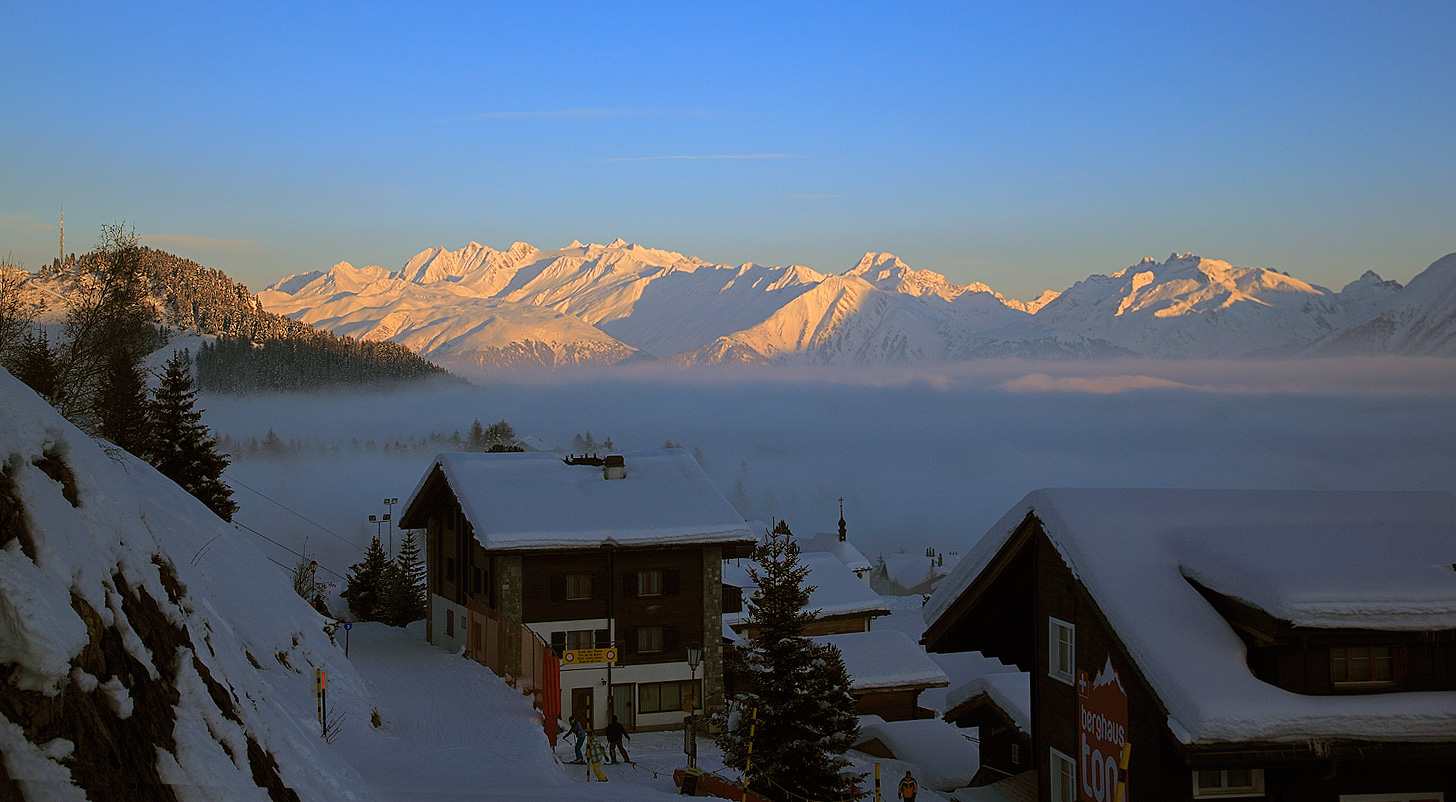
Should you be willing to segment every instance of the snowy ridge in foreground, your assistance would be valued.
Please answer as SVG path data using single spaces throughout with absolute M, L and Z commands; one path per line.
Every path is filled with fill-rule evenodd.
M 283 570 L 266 560 L 245 537 L 151 467 L 121 451 L 110 456 L 13 377 L 0 370 L 0 660 L 9 672 L 0 694 L 0 798 L 81 799 L 127 793 L 144 799 L 163 784 L 185 799 L 308 800 L 400 799 L 402 792 L 500 794 L 563 784 L 529 701 L 479 666 L 434 649 L 396 629 L 367 634 L 353 664 L 322 630 L 326 621 L 294 593 Z M 339 716 L 340 736 L 332 745 L 321 739 L 312 689 L 314 668 L 326 670 L 330 709 Z M 444 747 L 467 759 L 458 765 L 440 759 Z

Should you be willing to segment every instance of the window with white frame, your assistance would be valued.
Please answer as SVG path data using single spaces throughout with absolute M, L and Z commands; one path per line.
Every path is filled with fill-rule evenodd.
M 1230 769 L 1201 769 L 1193 771 L 1193 796 L 1197 799 L 1210 798 L 1255 797 L 1264 796 L 1264 778 L 1262 769 L 1234 768 Z
M 1070 684 L 1075 684 L 1075 629 L 1072 624 L 1049 616 L 1048 639 L 1048 672 L 1050 676 Z
M 1054 748 L 1050 748 L 1050 802 L 1073 802 L 1077 799 L 1076 768 L 1075 760 Z

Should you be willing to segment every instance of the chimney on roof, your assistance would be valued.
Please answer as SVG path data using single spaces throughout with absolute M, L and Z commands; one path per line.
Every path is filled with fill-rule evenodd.
M 604 478 L 608 480 L 623 479 L 626 477 L 625 460 L 623 456 L 618 454 L 610 454 L 605 457 L 603 468 L 603 472 Z

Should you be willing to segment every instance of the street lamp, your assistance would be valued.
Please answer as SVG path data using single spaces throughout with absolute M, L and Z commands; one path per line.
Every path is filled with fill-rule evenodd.
M 687 661 L 689 665 L 692 679 L 690 684 L 691 690 L 687 716 L 685 721 L 686 735 L 685 751 L 687 756 L 689 768 L 696 768 L 696 731 L 695 712 L 698 702 L 697 697 L 696 670 L 701 661 L 702 649 L 700 644 L 694 640 L 687 647 Z
M 393 558 L 393 536 L 392 513 L 392 506 L 398 503 L 398 498 L 386 498 L 382 501 L 389 507 L 389 512 L 385 514 L 383 520 L 390 523 L 390 536 L 389 540 L 390 544 L 390 554 Z
M 376 523 L 376 541 L 382 537 L 382 523 L 375 514 L 370 514 L 367 521 Z

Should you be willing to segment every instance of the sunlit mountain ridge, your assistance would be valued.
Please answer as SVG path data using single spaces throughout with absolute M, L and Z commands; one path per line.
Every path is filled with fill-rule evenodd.
M 450 369 L 467 372 L 495 367 L 562 366 L 655 360 L 677 366 L 738 364 L 895 365 L 943 364 L 977 358 L 1088 359 L 1135 355 L 1168 358 L 1227 358 L 1266 354 L 1392 353 L 1456 355 L 1456 258 L 1445 257 L 1404 287 L 1371 271 L 1337 292 L 1269 268 L 1241 267 L 1191 254 L 1174 254 L 1161 262 L 1149 258 L 1109 275 L 1094 274 L 1060 292 L 1047 291 L 1032 301 L 1011 300 L 980 281 L 959 286 L 934 271 L 914 269 L 891 254 L 870 252 L 842 274 L 825 274 L 800 265 L 716 264 L 676 252 L 617 241 L 605 245 L 576 243 L 548 252 L 518 241 L 502 252 L 474 242 L 458 250 L 426 249 L 397 271 L 339 263 L 328 270 L 287 277 L 258 294 L 266 309 L 343 334 L 396 341 Z

